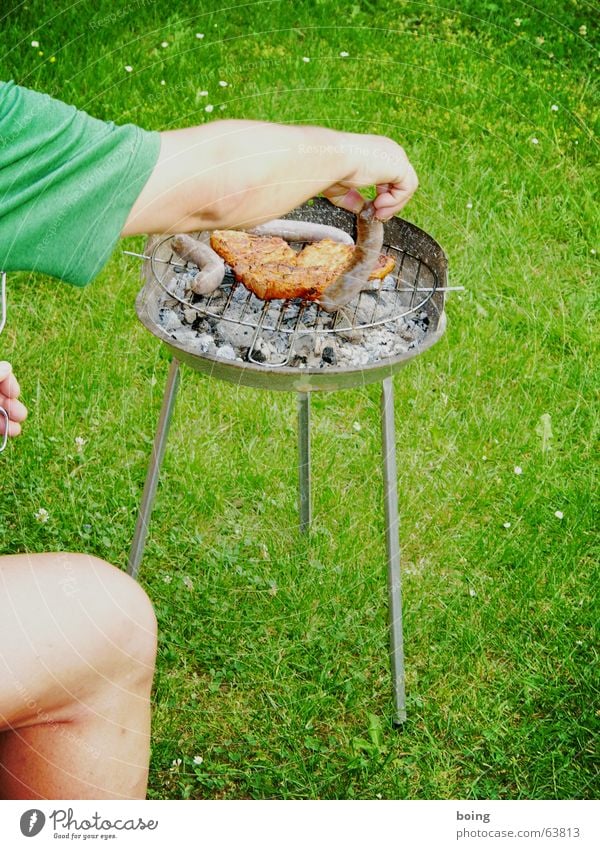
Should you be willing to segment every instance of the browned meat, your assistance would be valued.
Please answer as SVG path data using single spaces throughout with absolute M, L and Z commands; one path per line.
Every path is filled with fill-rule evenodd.
M 211 246 L 232 268 L 236 277 L 258 297 L 264 300 L 296 298 L 319 301 L 323 293 L 341 274 L 353 264 L 355 247 L 326 239 L 308 245 L 297 254 L 282 238 L 274 236 L 259 236 L 240 231 L 216 231 L 211 234 Z M 380 254 L 375 268 L 371 274 L 370 279 L 382 278 L 394 269 L 394 259 Z

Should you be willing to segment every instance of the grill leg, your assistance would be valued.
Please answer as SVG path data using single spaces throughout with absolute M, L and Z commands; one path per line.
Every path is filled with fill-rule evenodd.
M 136 579 L 143 554 L 151 515 L 154 503 L 160 470 L 165 451 L 169 428 L 179 383 L 179 362 L 174 358 L 171 362 L 156 433 L 150 459 L 132 545 L 130 551 L 127 573 Z
M 310 393 L 298 393 L 298 459 L 299 481 L 299 501 L 300 529 L 301 533 L 306 533 L 309 529 L 311 521 L 311 502 L 310 447 Z
M 406 721 L 405 680 L 402 611 L 397 481 L 393 382 L 390 376 L 383 381 L 381 398 L 383 463 L 386 541 L 388 564 L 389 618 L 390 628 L 390 656 L 396 717 L 395 724 L 400 725 Z

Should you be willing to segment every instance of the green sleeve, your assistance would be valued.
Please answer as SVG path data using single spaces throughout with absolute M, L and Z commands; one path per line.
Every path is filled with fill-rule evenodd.
M 108 261 L 132 207 L 152 172 L 160 151 L 160 133 L 146 131 L 132 124 L 118 125 L 93 118 L 86 113 L 51 97 L 16 85 L 0 81 L 0 270 L 31 270 L 45 273 L 79 286 L 89 283 Z

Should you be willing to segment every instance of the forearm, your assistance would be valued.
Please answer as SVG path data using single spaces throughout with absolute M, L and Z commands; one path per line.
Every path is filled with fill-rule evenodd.
M 237 227 L 248 227 L 279 216 L 338 182 L 352 180 L 355 163 L 347 140 L 353 136 L 320 127 L 291 126 L 243 120 L 226 120 L 190 128 L 162 133 L 160 157 L 153 174 L 131 211 L 123 235 L 142 232 L 170 232 Z

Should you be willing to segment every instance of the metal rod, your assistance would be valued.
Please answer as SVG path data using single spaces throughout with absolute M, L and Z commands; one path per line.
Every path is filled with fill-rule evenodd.
M 154 503 L 160 470 L 165 451 L 169 428 L 179 383 L 179 362 L 173 357 L 168 375 L 160 414 L 150 459 L 133 540 L 130 551 L 127 573 L 136 579 L 143 554 L 151 515 Z
M 298 459 L 299 481 L 299 498 L 300 532 L 304 533 L 308 532 L 311 521 L 311 484 L 310 461 L 310 393 L 299 392 L 297 401 L 298 405 Z
M 298 311 L 289 340 L 286 359 L 283 364 L 287 365 L 293 352 L 299 328 L 305 312 L 306 304 L 302 303 Z
M 410 290 L 406 290 L 398 289 L 398 291 L 404 291 L 427 292 L 435 292 L 458 291 L 465 291 L 465 286 L 448 286 L 446 287 L 415 287 Z
M 140 259 L 152 261 L 170 265 L 177 268 L 181 268 L 184 271 L 186 267 L 184 262 L 172 262 L 171 259 L 169 260 L 160 259 L 155 257 L 142 254 L 131 251 L 124 250 L 123 253 L 124 254 L 135 257 Z
M 233 297 L 235 291 L 239 284 L 234 281 L 230 286 L 227 296 L 225 304 L 222 309 L 222 314 L 224 314 L 229 307 Z M 241 316 L 242 318 L 246 307 L 246 302 L 243 307 Z M 248 293 L 247 301 L 251 298 L 251 293 Z
M 405 679 L 403 635 L 399 531 L 394 409 L 393 379 L 389 377 L 382 382 L 381 410 L 385 521 L 385 527 L 388 569 L 389 613 L 390 637 L 390 659 L 396 717 L 394 723 L 400 725 L 406 721 Z
M 0 438 L 0 454 L 4 451 L 6 447 L 8 439 L 9 423 L 9 419 L 8 414 L 4 408 L 0 405 L 0 415 L 4 422 L 3 433 Z
M 410 304 L 410 308 L 414 309 L 415 294 L 418 288 L 417 284 L 419 283 L 420 272 L 422 264 L 422 261 L 419 257 L 415 279 L 413 285 L 413 290 L 411 295 Z

